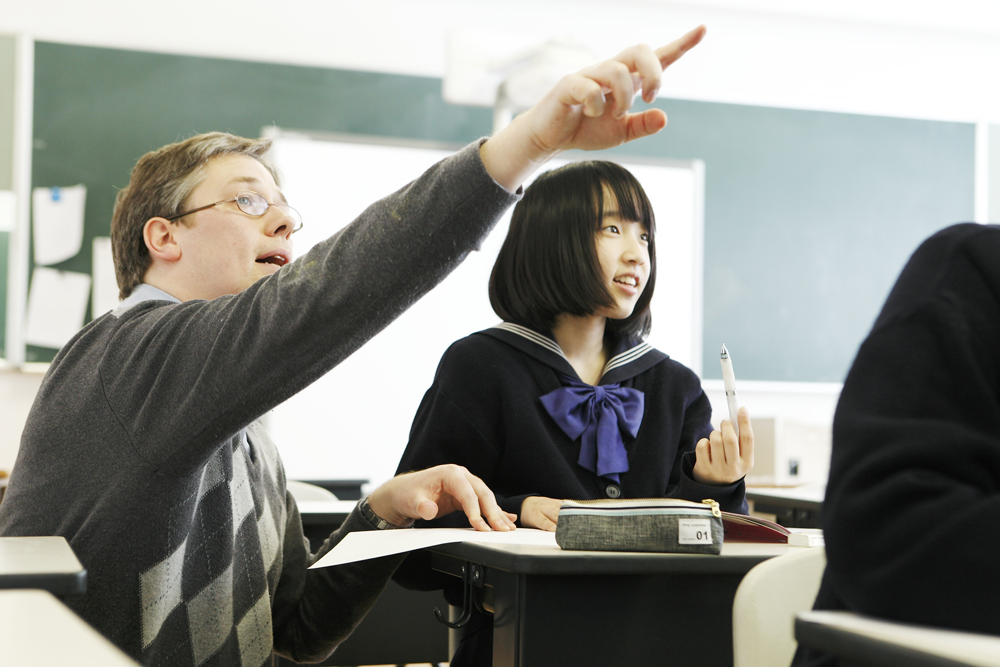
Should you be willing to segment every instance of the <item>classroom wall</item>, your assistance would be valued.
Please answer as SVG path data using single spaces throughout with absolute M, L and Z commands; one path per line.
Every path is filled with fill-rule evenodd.
M 89 3 L 52 2 L 20 3 L 17 12 L 0 12 L 0 32 L 24 32 L 53 41 L 438 77 L 445 75 L 448 32 L 457 29 L 516 35 L 573 34 L 603 57 L 634 41 L 659 43 L 702 21 L 710 25 L 709 39 L 671 71 L 662 93 L 677 98 L 973 122 L 1000 121 L 1000 102 L 993 85 L 993 73 L 1000 70 L 1000 21 L 988 21 L 974 10 L 943 14 L 904 2 L 896 14 L 881 12 L 885 3 L 793 3 L 771 0 L 672 3 L 626 2 L 428 2 L 314 3 L 292 0 L 278 13 L 268 12 L 268 39 L 248 39 L 243 32 L 219 28 L 233 23 L 228 3 L 179 0 L 155 22 L 147 21 L 142 7 L 108 0 Z M 0 396 L 25 397 L 34 393 L 30 384 L 0 373 Z M 822 416 L 836 402 L 828 394 L 798 408 Z M 27 404 L 8 408 L 5 400 L 0 416 L 6 424 L 27 412 Z M 991 196 L 991 218 L 999 219 L 1000 196 Z M 998 155 L 999 130 L 990 139 L 991 155 Z M 3 461 L 6 436 L 0 443 L 0 469 L 14 460 Z M 782 399 L 761 389 L 764 404 Z M 386 112 L 392 111 L 394 100 L 386 95 Z M 1000 189 L 991 178 L 992 194 Z
M 15 63 L 16 41 L 13 37 L 0 35 L 0 191 L 9 191 L 13 189 L 14 143 L 14 119 Z M 0 314 L 6 313 L 7 301 L 9 232 L 0 231 Z M 6 334 L 5 327 L 0 326 L 0 359 L 6 358 L 5 350 Z
M 0 470 L 10 470 L 16 455 L 21 430 L 37 388 L 34 377 L 27 378 L 20 373 L 0 372 Z M 15 38 L 0 35 L 0 190 L 12 190 L 15 48 Z M 0 313 L 5 312 L 6 304 L 8 233 L 0 231 Z M 3 357 L 5 334 L 4 328 L 0 326 L 0 358 Z
M 12 186 L 14 105 L 15 39 L 9 36 L 0 35 L 0 190 L 10 190 Z
M 9 370 L 0 370 L 0 470 L 11 471 L 16 457 L 22 429 L 43 377 L 42 373 L 25 372 Z
M 698 366 L 707 378 L 720 378 L 717 354 L 723 341 L 738 359 L 738 377 L 747 381 L 840 382 L 904 261 L 922 239 L 948 223 L 973 219 L 975 127 L 971 124 L 703 102 L 662 98 L 656 102 L 673 119 L 664 132 L 604 154 L 648 160 L 701 160 L 705 163 L 704 234 L 703 357 Z M 490 131 L 490 113 L 485 109 L 449 104 L 441 96 L 439 79 L 225 60 L 36 42 L 33 181 L 36 186 L 87 186 L 84 249 L 94 237 L 107 237 L 114 198 L 138 155 L 175 139 L 208 129 L 222 129 L 253 137 L 270 124 L 289 130 L 331 132 L 463 144 Z M 91 253 L 84 251 L 52 268 L 90 273 Z M 27 361 L 51 361 L 56 350 L 28 347 Z M 654 311 L 654 329 L 671 326 L 672 312 Z M 283 91 L 281 95 L 258 95 L 258 89 Z M 382 107 L 385 97 L 393 97 L 396 107 Z M 385 183 L 385 193 L 406 181 Z M 230 83 L 254 80 L 251 88 Z
M 704 160 L 706 173 L 705 211 L 704 378 L 719 378 L 718 347 L 724 341 L 734 355 L 739 380 L 840 381 L 906 257 L 923 237 L 947 223 L 972 218 L 974 128 L 972 124 L 666 99 L 656 101 L 673 119 L 665 132 L 614 151 L 623 158 Z M 82 183 L 88 186 L 85 249 L 93 236 L 106 236 L 114 197 L 138 155 L 190 132 L 219 128 L 253 136 L 271 122 L 285 128 L 464 143 L 489 131 L 489 110 L 449 105 L 441 98 L 439 79 L 267 64 L 36 42 L 33 182 L 40 186 Z M 791 402 L 784 386 L 741 393 L 754 414 L 828 420 L 837 390 Z M 344 473 L 344 459 L 334 442 L 305 467 Z M 56 267 L 89 273 L 89 253 L 83 253 Z M 657 328 L 671 325 L 670 311 L 653 313 Z M 29 359 L 48 360 L 55 351 L 28 349 Z M 256 95 L 257 88 L 282 91 L 282 95 Z M 392 97 L 397 107 L 382 107 L 383 97 Z M 377 476 L 351 469 L 350 477 Z M 231 84 L 240 81 L 255 81 L 253 88 Z M 401 449 L 406 430 L 392 442 Z
M 601 59 L 637 42 L 660 44 L 703 22 L 709 27 L 708 38 L 673 70 L 663 89 L 664 95 L 699 100 L 950 120 L 1000 122 L 1000 101 L 994 83 L 1000 64 L 1000 6 L 993 0 L 961 0 L 945 4 L 899 0 L 686 0 L 682 2 L 655 0 L 372 0 L 362 3 L 289 0 L 277 6 L 246 2 L 235 15 L 232 4 L 218 0 L 174 0 L 151 21 L 143 4 L 109 0 L 35 0 L 0 12 L 0 32 L 23 32 L 48 41 L 435 77 L 446 74 L 448 36 L 455 30 L 477 35 L 481 44 L 501 43 L 517 48 L 534 41 L 566 36 L 587 46 Z

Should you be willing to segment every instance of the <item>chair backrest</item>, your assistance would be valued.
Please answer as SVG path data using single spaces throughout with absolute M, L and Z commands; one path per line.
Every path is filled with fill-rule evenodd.
M 736 592 L 733 609 L 733 631 L 734 667 L 782 667 L 790 664 L 796 648 L 794 636 L 794 616 L 797 612 L 812 609 L 826 563 L 825 548 L 811 547 L 762 562 L 747 573 Z
M 338 500 L 337 496 L 330 491 L 322 487 L 312 484 L 295 480 L 286 480 L 286 487 L 297 503 L 305 501 L 334 501 Z

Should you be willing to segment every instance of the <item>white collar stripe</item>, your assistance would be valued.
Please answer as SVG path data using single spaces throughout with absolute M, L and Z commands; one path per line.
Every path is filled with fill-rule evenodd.
M 534 331 L 525 327 L 507 322 L 503 322 L 493 327 L 513 333 L 542 346 L 563 358 L 568 360 L 561 349 L 556 342 Z
M 605 367 L 604 374 L 613 369 L 624 365 L 642 356 L 652 350 L 652 346 L 644 342 L 612 358 Z
M 568 359 L 556 341 L 526 327 L 508 322 L 502 322 L 492 327 L 516 335 L 557 355 L 568 363 Z M 640 342 L 636 346 L 616 355 L 605 366 L 602 372 L 602 380 L 609 372 L 632 363 L 651 352 L 657 352 L 648 342 Z M 560 372 L 567 372 L 565 369 Z

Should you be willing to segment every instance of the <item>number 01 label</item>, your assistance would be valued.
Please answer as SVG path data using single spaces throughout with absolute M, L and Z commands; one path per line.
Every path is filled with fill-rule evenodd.
M 713 544 L 711 529 L 711 521 L 708 519 L 678 519 L 678 544 Z

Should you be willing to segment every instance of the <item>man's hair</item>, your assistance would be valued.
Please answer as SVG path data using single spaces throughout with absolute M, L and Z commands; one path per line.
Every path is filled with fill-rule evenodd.
M 650 305 L 656 278 L 655 241 L 655 220 L 651 204 L 638 180 L 621 165 L 604 161 L 574 162 L 540 175 L 526 190 L 522 199 L 514 208 L 509 230 L 492 271 L 489 286 L 490 303 L 499 317 L 549 332 L 560 314 L 585 316 L 615 304 L 614 298 L 605 282 L 597 251 L 596 236 L 603 226 L 605 189 L 615 197 L 620 218 L 640 222 L 648 233 L 649 277 L 631 316 L 620 320 L 607 319 L 606 334 L 636 338 L 647 336 L 651 327 Z
M 204 178 L 206 165 L 212 158 L 232 154 L 248 156 L 260 161 L 280 186 L 277 172 L 263 157 L 271 145 L 270 140 L 249 139 L 221 132 L 213 132 L 194 136 L 184 141 L 167 145 L 144 155 L 132 170 L 129 184 L 118 193 L 111 225 L 112 249 L 120 298 L 124 299 L 140 284 L 151 263 L 151 259 L 143 237 L 144 224 L 153 217 L 170 217 L 183 212 L 190 194 Z

